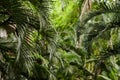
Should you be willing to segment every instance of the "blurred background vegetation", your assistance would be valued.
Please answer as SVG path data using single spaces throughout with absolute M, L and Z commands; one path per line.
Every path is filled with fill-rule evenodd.
M 120 0 L 1 0 L 0 3 L 0 80 L 120 80 L 120 22 Z

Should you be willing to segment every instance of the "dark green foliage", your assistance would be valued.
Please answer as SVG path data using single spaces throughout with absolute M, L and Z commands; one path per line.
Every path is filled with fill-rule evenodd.
M 120 80 L 120 69 L 119 71 L 120 64 L 120 33 L 120 4 L 118 4 L 117 0 L 114 1 L 110 0 L 92 0 L 92 5 L 90 11 L 85 11 L 82 15 L 82 19 L 80 20 L 82 9 L 85 4 L 86 0 L 53 0 L 55 1 L 49 0 L 1 0 L 0 3 L 0 79 L 7 80 Z

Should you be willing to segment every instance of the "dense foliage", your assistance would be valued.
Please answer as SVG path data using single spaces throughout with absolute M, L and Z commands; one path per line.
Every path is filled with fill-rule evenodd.
M 119 25 L 120 27 L 120 4 L 119 0 L 1 0 L 0 3 L 0 80 L 119 80 L 120 78 L 120 32 Z

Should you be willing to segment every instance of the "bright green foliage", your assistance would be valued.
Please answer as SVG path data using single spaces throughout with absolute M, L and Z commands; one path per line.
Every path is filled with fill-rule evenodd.
M 80 1 L 75 0 L 77 1 L 71 0 L 68 1 L 64 0 L 55 0 L 52 5 L 51 7 L 52 7 L 51 13 L 50 16 L 52 20 L 53 25 L 56 27 L 65 28 L 69 27 L 73 27 L 73 26 L 77 21 L 80 13 L 80 9 L 79 5 Z

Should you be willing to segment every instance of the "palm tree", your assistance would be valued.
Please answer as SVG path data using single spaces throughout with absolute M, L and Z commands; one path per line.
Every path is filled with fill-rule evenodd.
M 50 33 L 52 32 L 47 33 L 47 31 L 52 31 L 53 34 L 54 32 L 54 31 L 49 24 L 48 17 L 48 13 L 47 13 L 50 1 L 44 0 L 21 0 L 4 0 L 0 1 L 0 25 L 1 29 L 0 40 L 0 77 L 1 75 L 0 79 L 3 80 L 17 80 L 15 79 L 23 80 L 27 79 L 32 80 L 43 80 L 48 78 L 48 72 L 45 68 L 45 67 L 46 66 L 42 67 L 42 57 L 39 57 L 39 55 L 49 55 L 48 48 L 47 46 L 50 41 L 50 39 L 51 35 L 50 36 L 47 34 L 52 34 Z
M 119 80 L 119 64 L 120 60 L 118 55 L 120 46 L 119 47 L 120 42 L 119 33 L 119 18 L 120 20 L 119 13 L 120 13 L 119 8 L 118 0 L 112 2 L 103 0 L 96 1 L 90 0 L 55 0 L 56 2 L 53 1 L 52 3 L 48 0 L 2 0 L 0 3 L 0 79 L 3 80 L 61 80 L 91 80 L 89 79 L 101 80 L 106 79 Z M 75 46 L 77 41 L 79 45 Z
M 83 50 L 87 51 L 87 54 L 85 54 L 86 59 L 87 57 L 88 62 L 86 61 L 85 63 L 86 69 L 93 73 L 94 75 L 92 79 L 98 80 L 101 79 L 112 79 L 114 80 L 119 79 L 119 76 L 115 75 L 120 71 L 116 72 L 113 70 L 119 70 L 115 67 L 114 67 L 111 61 L 111 60 L 114 60 L 114 65 L 119 66 L 119 64 L 117 64 L 117 59 L 115 59 L 119 53 L 119 34 L 119 22 L 120 16 L 119 18 L 120 12 L 119 8 L 120 4 L 116 1 L 118 0 L 111 2 L 109 0 L 107 1 L 95 1 L 92 6 L 92 7 L 96 7 L 92 10 L 86 15 L 84 15 L 84 19 L 79 22 L 79 25 L 77 29 L 78 40 L 80 41 L 82 45 L 81 44 Z M 111 65 L 109 69 L 108 68 L 108 64 Z M 92 61 L 88 61 L 91 59 L 93 59 Z M 81 36 L 82 36 L 82 38 L 78 38 Z M 108 61 L 109 59 L 110 61 Z M 80 39 L 82 40 L 79 40 Z

